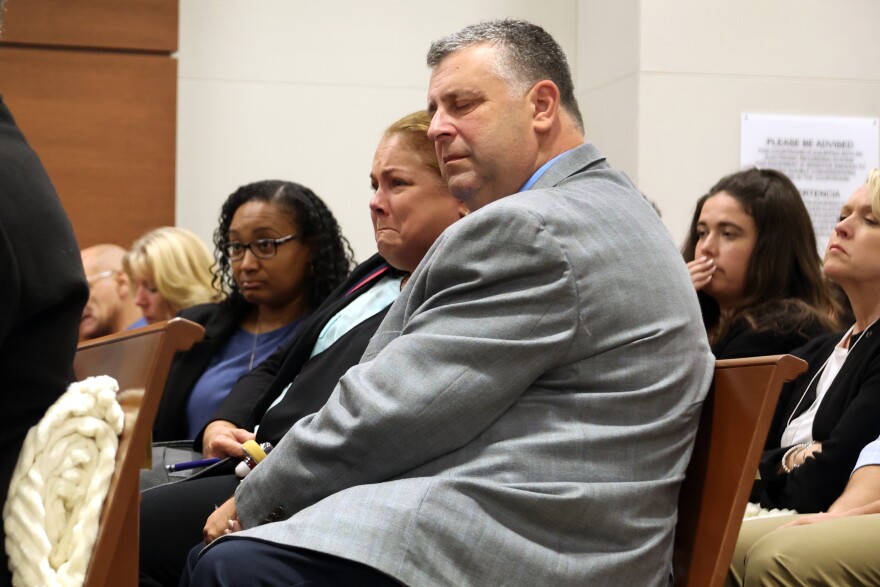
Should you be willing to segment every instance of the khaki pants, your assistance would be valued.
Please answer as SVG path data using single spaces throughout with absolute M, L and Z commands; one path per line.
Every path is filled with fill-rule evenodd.
M 733 587 L 784 586 L 880 586 L 880 513 L 846 518 L 805 526 L 777 530 L 778 527 L 796 518 L 796 516 L 747 519 L 743 523 L 726 584 Z

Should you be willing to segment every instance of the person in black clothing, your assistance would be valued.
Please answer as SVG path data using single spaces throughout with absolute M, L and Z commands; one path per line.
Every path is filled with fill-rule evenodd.
M 0 273 L 3 283 L 0 293 L 0 373 L 4 400 L 0 428 L 0 506 L 5 504 L 9 483 L 26 435 L 74 379 L 73 361 L 78 339 L 80 321 L 89 293 L 78 247 L 70 222 L 42 165 L 20 131 L 0 96 Z M 12 584 L 5 549 L 5 533 L 0 526 L 0 586 Z M 0 21 L 3 14 L 0 1 Z
M 203 325 L 206 331 L 205 338 L 187 351 L 177 355 L 172 365 L 154 425 L 154 441 L 190 440 L 200 431 L 240 377 L 259 364 L 293 336 L 305 317 L 318 308 L 336 287 L 346 279 L 352 267 L 352 251 L 335 218 L 324 202 L 307 187 L 288 181 L 270 180 L 244 185 L 229 196 L 223 205 L 214 238 L 215 247 L 214 286 L 228 293 L 223 302 L 194 305 L 183 310 L 178 315 Z
M 829 241 L 825 257 L 824 274 L 845 290 L 855 316 L 855 323 L 844 333 L 832 333 L 818 338 L 792 353 L 808 361 L 809 369 L 792 383 L 783 388 L 760 466 L 761 484 L 760 504 L 766 508 L 788 508 L 803 513 L 825 511 L 843 491 L 862 448 L 880 435 L 880 332 L 880 175 L 880 171 L 874 169 L 868 183 L 859 188 L 843 207 L 840 219 Z
M 821 273 L 821 265 L 811 221 L 797 188 L 783 173 L 769 169 L 748 169 L 722 178 L 709 192 L 698 200 L 687 239 L 682 251 L 699 298 L 709 339 L 716 358 L 722 359 L 787 353 L 835 326 L 836 307 Z
M 379 254 L 361 264 L 306 322 L 294 338 L 252 371 L 240 379 L 195 442 L 206 456 L 242 456 L 241 444 L 249 439 L 276 444 L 297 421 L 321 408 L 347 370 L 357 362 L 408 277 L 443 230 L 468 212 L 463 203 L 451 196 L 441 176 L 433 145 L 426 135 L 431 119 L 423 110 L 398 120 L 387 130 L 376 151 L 370 178 L 375 193 L 369 205 Z M 201 539 L 203 526 L 216 505 L 231 497 L 239 480 L 229 473 L 159 487 L 143 492 L 141 520 L 141 585 L 176 585 L 190 548 Z M 172 533 L 168 531 L 167 520 L 174 520 Z

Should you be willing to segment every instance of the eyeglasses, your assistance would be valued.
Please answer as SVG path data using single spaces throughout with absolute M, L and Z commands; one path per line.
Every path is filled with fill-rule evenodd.
M 285 243 L 298 238 L 297 234 L 292 234 L 278 239 L 257 239 L 248 243 L 233 241 L 224 243 L 221 248 L 222 252 L 227 259 L 234 261 L 241 260 L 245 255 L 246 250 L 250 250 L 253 255 L 260 259 L 267 259 L 276 256 L 278 246 Z
M 117 272 L 113 270 L 106 270 L 86 277 L 89 287 L 93 286 L 94 284 L 103 279 L 113 276 Z

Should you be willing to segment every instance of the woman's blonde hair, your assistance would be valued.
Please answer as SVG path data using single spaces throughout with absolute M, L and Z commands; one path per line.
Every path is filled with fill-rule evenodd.
M 213 260 L 209 249 L 199 237 L 186 229 L 174 227 L 163 227 L 151 231 L 136 240 L 123 259 L 123 268 L 132 281 L 141 278 L 152 282 L 162 297 L 177 311 L 199 304 L 220 301 L 224 296 L 212 286 L 212 276 L 211 268 Z
M 441 172 L 433 143 L 427 135 L 431 122 L 431 116 L 427 111 L 423 110 L 407 115 L 390 125 L 383 134 L 383 140 L 395 136 L 399 137 L 410 149 L 420 162 L 440 176 Z
M 874 168 L 869 171 L 867 182 L 868 194 L 873 214 L 880 219 L 880 169 Z

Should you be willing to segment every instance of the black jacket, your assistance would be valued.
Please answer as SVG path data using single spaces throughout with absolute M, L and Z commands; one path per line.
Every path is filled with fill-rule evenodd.
M 36 424 L 74 378 L 73 365 L 82 311 L 88 297 L 88 289 L 77 244 L 71 224 L 41 163 L 17 127 L 9 111 L 0 97 L 0 276 L 0 387 L 4 406 L 0 412 L 0 507 L 4 504 L 9 484 L 23 442 L 30 427 Z M 0 528 L 0 584 L 9 581 L 2 533 Z
M 341 377 L 352 366 L 358 363 L 369 341 L 387 312 L 387 308 L 356 326 L 317 356 L 309 358 L 321 331 L 331 318 L 379 281 L 374 277 L 353 292 L 352 288 L 388 265 L 379 255 L 374 255 L 355 269 L 346 281 L 337 288 L 300 328 L 295 336 L 253 370 L 240 379 L 215 413 L 212 420 L 227 420 L 241 428 L 252 430 L 259 423 L 257 441 L 276 444 L 297 420 L 320 409 L 327 400 Z M 293 386 L 280 403 L 267 413 L 269 407 L 291 381 Z M 195 440 L 195 450 L 201 450 L 203 430 Z
M 773 329 L 758 331 L 751 328 L 745 321 L 741 320 L 734 324 L 723 338 L 712 346 L 713 353 L 717 359 L 728 359 L 783 354 L 787 354 L 798 348 L 817 337 L 827 332 L 824 326 L 817 320 L 801 330 L 779 331 Z
M 828 331 L 817 317 L 804 319 L 800 311 L 791 307 L 792 300 L 781 300 L 774 302 L 769 302 L 755 309 L 757 313 L 756 319 L 766 326 L 766 329 L 756 330 L 743 318 L 730 325 L 728 331 L 722 339 L 712 344 L 712 351 L 717 359 L 729 359 L 783 354 L 787 354 Z M 708 329 L 717 324 L 720 318 L 720 312 L 717 302 L 707 294 L 701 291 L 698 296 L 704 324 Z
M 806 372 L 783 388 L 759 468 L 762 480 L 761 505 L 768 508 L 791 508 L 803 513 L 825 511 L 844 489 L 862 448 L 880 435 L 880 325 L 876 324 L 861 334 L 862 341 L 853 346 L 858 337 L 854 336 L 850 343 L 851 352 L 829 388 L 816 414 L 812 430 L 812 439 L 822 443 L 822 451 L 788 474 L 777 472 L 782 456 L 790 446 L 780 446 L 781 438 L 788 421 L 806 410 L 816 398 L 817 377 L 801 401 L 807 386 L 842 337 L 843 333 L 826 334 L 791 353 L 806 360 L 810 366 Z

